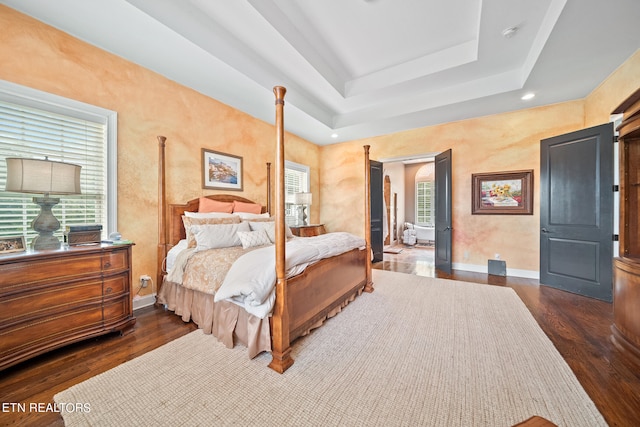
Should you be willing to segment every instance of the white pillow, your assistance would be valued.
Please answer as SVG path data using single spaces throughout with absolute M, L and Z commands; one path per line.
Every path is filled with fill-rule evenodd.
M 190 227 L 196 241 L 196 251 L 200 251 L 209 249 L 229 247 L 243 245 L 238 235 L 238 231 L 250 231 L 250 226 L 246 223 L 242 222 L 235 224 L 216 224 L 194 225 Z
M 268 212 L 259 214 L 244 212 L 234 212 L 233 216 L 234 215 L 235 215 L 239 216 L 242 220 L 248 220 L 260 218 L 269 218 L 270 216 Z
M 196 212 L 191 212 L 185 211 L 184 214 L 186 217 L 195 218 L 238 218 L 238 215 L 233 214 L 229 213 L 215 212 L 208 212 L 204 213 Z
M 255 222 L 253 221 L 249 221 L 250 228 L 254 231 L 259 230 L 265 230 L 268 236 L 272 243 L 275 243 L 276 238 L 275 237 L 275 221 L 259 221 Z M 286 238 L 294 237 L 293 234 L 288 225 L 285 224 L 285 234 Z
M 271 245 L 272 243 L 264 229 L 259 230 L 246 232 L 244 231 L 239 231 L 237 234 L 241 241 L 243 249 L 259 246 L 266 245 Z

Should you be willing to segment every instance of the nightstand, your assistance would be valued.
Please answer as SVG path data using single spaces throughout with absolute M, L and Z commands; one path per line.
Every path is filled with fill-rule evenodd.
M 300 226 L 290 226 L 291 231 L 295 236 L 304 237 L 310 237 L 320 235 L 326 233 L 325 229 L 324 224 L 310 224 L 312 225 Z

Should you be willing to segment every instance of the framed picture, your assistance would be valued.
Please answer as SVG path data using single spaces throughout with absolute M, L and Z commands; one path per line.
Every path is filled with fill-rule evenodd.
M 23 236 L 14 236 L 10 237 L 0 237 L 0 254 L 15 252 L 21 252 L 26 250 L 25 239 Z
M 202 187 L 209 189 L 217 189 L 242 191 L 243 187 L 243 176 L 242 157 L 231 155 L 202 148 Z
M 490 173 L 472 174 L 472 214 L 518 214 L 529 215 L 533 214 L 533 170 L 522 170 L 516 171 Z

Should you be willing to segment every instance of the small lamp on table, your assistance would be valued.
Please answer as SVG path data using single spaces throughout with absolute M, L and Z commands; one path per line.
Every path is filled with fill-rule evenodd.
M 41 207 L 40 213 L 32 222 L 32 228 L 39 234 L 33 240 L 31 246 L 33 250 L 48 250 L 60 248 L 60 240 L 52 234 L 61 227 L 58 219 L 52 214 L 52 208 L 59 203 L 60 199 L 51 197 L 50 194 L 68 195 L 73 194 L 80 194 L 80 176 L 81 166 L 73 164 L 54 161 L 22 158 L 6 158 L 7 172 L 6 191 L 25 193 L 32 193 L 43 194 L 43 197 L 34 197 L 33 202 Z
M 308 206 L 312 203 L 312 193 L 307 192 L 294 193 L 294 203 L 300 207 L 299 221 L 300 221 L 302 225 L 309 225 L 306 210 Z

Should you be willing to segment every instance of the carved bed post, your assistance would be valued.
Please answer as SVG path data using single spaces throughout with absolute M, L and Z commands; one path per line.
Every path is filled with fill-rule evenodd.
M 289 316 L 287 305 L 287 289 L 285 265 L 286 250 L 285 223 L 285 197 L 284 172 L 284 123 L 283 116 L 285 88 L 277 85 L 273 90 L 275 95 L 276 115 L 275 125 L 276 129 L 276 198 L 275 202 L 276 240 L 275 244 L 276 256 L 276 299 L 272 319 L 272 360 L 269 367 L 281 374 L 294 363 L 290 355 Z
M 370 164 L 369 151 L 370 145 L 364 145 L 364 180 L 365 184 L 364 193 L 365 225 L 366 257 L 366 283 L 364 289 L 365 292 L 372 292 L 374 291 L 372 279 L 371 244 L 371 226 L 370 183 Z
M 166 236 L 167 231 L 166 222 L 166 196 L 165 173 L 165 145 L 166 137 L 162 136 L 158 136 L 159 148 L 158 179 L 158 216 L 159 220 L 158 229 L 157 271 L 156 283 L 157 283 L 156 291 L 158 294 L 162 284 L 163 278 L 163 263 L 167 253 L 167 249 L 166 245 L 167 241 Z
M 272 163 L 268 162 L 266 163 L 267 169 L 267 203 L 266 208 L 268 213 L 271 215 L 272 211 L 271 200 L 271 178 L 270 180 L 271 172 L 271 164 Z

